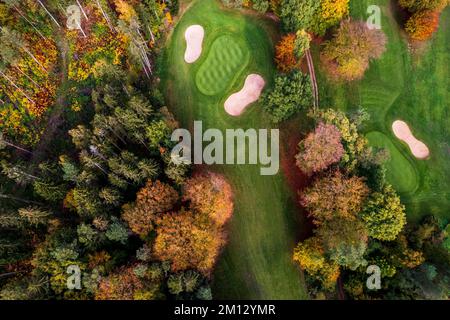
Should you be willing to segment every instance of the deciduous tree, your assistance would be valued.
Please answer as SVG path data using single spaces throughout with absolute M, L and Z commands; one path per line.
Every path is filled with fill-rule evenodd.
M 420 41 L 424 41 L 429 39 L 438 28 L 439 24 L 439 17 L 440 13 L 436 11 L 428 10 L 422 10 L 413 14 L 406 23 L 405 28 L 406 32 L 410 35 L 411 39 Z
M 326 289 L 331 289 L 335 284 L 340 274 L 339 266 L 334 262 L 327 261 L 324 250 L 319 239 L 316 236 L 299 243 L 294 250 L 293 258 L 300 266 L 303 269 L 309 274 L 319 280 Z
M 364 224 L 358 220 L 351 220 L 339 217 L 337 217 L 327 221 L 316 230 L 316 234 L 323 241 L 323 246 L 331 260 L 340 265 L 355 271 L 359 267 L 368 264 L 364 256 L 367 248 L 368 234 Z
M 339 171 L 335 171 L 317 179 L 310 187 L 300 194 L 300 199 L 301 203 L 308 211 L 314 220 L 315 225 L 320 225 L 334 218 L 339 217 L 349 219 L 356 219 L 356 215 L 361 211 L 364 202 L 369 193 L 369 190 L 365 183 L 363 178 L 357 177 L 347 177 Z
M 309 134 L 304 140 L 299 143 L 300 152 L 296 156 L 296 164 L 305 174 L 312 174 L 323 170 L 327 168 L 331 165 L 340 161 L 344 153 L 344 149 L 341 142 L 341 134 L 335 125 L 325 124 L 321 122 L 317 127 L 314 132 Z
M 173 272 L 190 269 L 197 269 L 205 275 L 210 273 L 215 263 L 221 248 L 225 243 L 223 231 L 213 223 L 210 220 L 206 215 L 183 210 L 177 213 L 168 213 L 159 215 L 156 224 L 156 231 L 157 235 L 153 247 L 154 253 L 158 260 L 171 262 L 171 267 Z
M 343 21 L 331 40 L 325 42 L 321 57 L 329 73 L 334 78 L 349 81 L 356 80 L 362 78 L 369 65 L 370 60 L 379 58 L 385 50 L 386 37 L 382 31 L 376 29 L 370 30 L 365 22 L 359 21 L 353 21 L 348 20 Z
M 282 37 L 282 38 L 276 47 L 275 61 L 279 70 L 282 72 L 289 72 L 299 67 L 300 63 L 300 60 L 296 54 L 296 34 L 291 33 Z
M 442 10 L 447 4 L 448 6 L 448 0 L 399 0 L 399 2 L 400 6 L 404 8 L 409 10 L 411 12 L 415 12 L 425 10 Z
M 391 185 L 386 185 L 382 191 L 373 193 L 370 197 L 367 204 L 361 214 L 361 218 L 365 223 L 371 237 L 381 240 L 388 241 L 394 240 L 402 230 L 406 223 L 405 207 L 402 205 L 399 197 Z
M 261 101 L 264 109 L 270 116 L 273 122 L 278 123 L 288 119 L 296 113 L 303 109 L 310 107 L 313 103 L 312 90 L 309 76 L 304 74 L 299 71 L 295 71 L 288 74 L 284 74 L 276 76 L 275 81 L 275 86 L 273 90 L 265 92 L 261 97 Z
M 157 214 L 167 212 L 173 208 L 179 197 L 177 191 L 170 186 L 159 181 L 153 182 L 149 180 L 144 188 L 139 191 L 137 195 L 136 202 L 128 204 L 123 207 L 122 217 L 128 224 L 132 231 L 139 235 L 144 236 L 148 234 L 153 228 L 153 224 Z
M 304 55 L 306 51 L 310 49 L 311 36 L 304 30 L 298 30 L 296 34 L 296 38 L 294 44 L 294 53 L 298 59 L 301 59 Z
M 198 175 L 186 181 L 183 190 L 183 199 L 190 202 L 191 209 L 207 215 L 219 226 L 223 225 L 231 218 L 233 211 L 233 206 L 232 191 L 231 187 L 223 176 L 209 172 L 209 173 Z

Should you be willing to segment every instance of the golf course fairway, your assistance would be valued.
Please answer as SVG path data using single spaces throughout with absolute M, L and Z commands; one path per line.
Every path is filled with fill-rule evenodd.
M 385 135 L 391 144 L 395 138 L 393 160 L 387 164 L 387 178 L 401 193 L 402 202 L 406 205 L 407 216 L 410 221 L 419 221 L 424 217 L 431 214 L 446 220 L 450 219 L 450 214 L 447 209 L 450 205 L 450 122 L 449 118 L 450 82 L 450 70 L 448 66 L 450 55 L 450 7 L 446 8 L 441 15 L 439 29 L 428 42 L 415 50 L 411 50 L 401 25 L 395 20 L 400 13 L 393 0 L 363 0 L 350 2 L 351 18 L 364 21 L 368 19 L 367 8 L 371 5 L 378 5 L 381 10 L 381 28 L 388 38 L 387 49 L 380 59 L 373 61 L 362 80 L 349 83 L 335 82 L 329 80 L 323 68 L 319 64 L 318 81 L 322 106 L 332 106 L 337 109 L 350 113 L 362 107 L 370 114 L 370 119 L 364 126 L 365 133 L 377 131 Z M 430 150 L 430 157 L 422 160 L 413 157 L 408 147 L 393 136 L 392 125 L 398 119 L 405 121 L 420 141 L 425 141 Z M 393 167 L 399 167 L 399 158 L 398 151 L 413 167 L 418 177 L 414 179 L 408 168 L 395 173 Z M 319 62 L 319 46 L 315 45 L 313 49 L 315 61 Z M 368 140 L 376 147 L 381 140 L 379 136 Z M 416 182 L 418 187 L 412 188 Z M 405 176 L 398 177 L 406 172 Z
M 242 12 L 223 9 L 218 1 L 210 0 L 192 1 L 188 6 L 182 7 L 184 11 L 168 41 L 160 69 L 161 85 L 171 110 L 179 121 L 182 128 L 192 129 L 194 121 L 203 121 L 203 129 L 216 128 L 223 132 L 227 129 L 268 129 L 273 127 L 261 111 L 261 106 L 254 104 L 248 107 L 242 115 L 235 117 L 228 115 L 224 109 L 224 102 L 232 93 L 240 91 L 248 75 L 254 73 L 261 75 L 265 80 L 268 88 L 272 86 L 275 69 L 273 63 L 273 45 L 276 29 L 273 23 L 254 14 L 246 15 Z M 299 222 L 299 214 L 295 204 L 296 196 L 289 187 L 281 170 L 275 176 L 261 176 L 259 165 L 222 165 L 205 168 L 224 174 L 233 186 L 235 206 L 234 215 L 229 226 L 229 243 L 219 259 L 213 278 L 213 298 L 218 299 L 304 299 L 308 298 L 300 269 L 296 267 L 292 259 L 292 251 L 296 243 L 301 226 Z M 184 60 L 185 45 L 184 32 L 190 25 L 201 25 L 205 31 L 202 54 L 194 64 L 187 64 Z M 229 64 L 224 66 L 220 63 L 229 59 Z

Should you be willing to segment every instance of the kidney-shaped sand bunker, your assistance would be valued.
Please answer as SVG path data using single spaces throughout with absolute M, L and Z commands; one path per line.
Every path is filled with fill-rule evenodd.
M 408 125 L 403 121 L 398 120 L 393 123 L 392 128 L 394 133 L 397 138 L 405 142 L 409 147 L 412 153 L 416 158 L 421 159 L 425 159 L 429 157 L 430 153 L 429 148 L 421 141 L 416 138 L 411 131 Z
M 226 112 L 230 115 L 234 116 L 238 116 L 242 114 L 246 108 L 248 106 L 258 100 L 265 85 L 265 81 L 260 75 L 256 74 L 250 74 L 246 79 L 243 87 L 240 91 L 233 94 L 226 100 L 224 106 Z
M 198 60 L 201 55 L 204 36 L 205 33 L 203 27 L 199 25 L 192 25 L 186 29 L 185 34 L 186 45 L 187 45 L 184 58 L 186 63 L 193 63 Z

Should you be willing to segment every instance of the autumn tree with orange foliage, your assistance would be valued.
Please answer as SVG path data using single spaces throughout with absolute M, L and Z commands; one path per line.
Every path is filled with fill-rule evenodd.
M 399 0 L 399 5 L 410 12 L 411 14 L 405 25 L 405 30 L 409 35 L 412 40 L 423 41 L 430 39 L 434 32 L 438 29 L 440 13 L 444 10 L 446 6 L 450 4 L 449 0 Z
M 276 50 L 275 61 L 279 70 L 286 73 L 290 72 L 294 69 L 299 67 L 301 61 L 297 57 L 295 53 L 296 43 L 296 35 L 292 33 L 285 35 L 277 45 Z
M 132 19 L 133 18 L 137 16 L 136 12 L 133 7 L 133 5 L 124 0 L 115 0 L 114 3 L 116 7 L 116 10 L 119 14 L 119 19 L 123 20 L 129 23 Z
M 364 21 L 353 21 L 347 20 L 342 22 L 339 28 L 331 40 L 325 42 L 321 58 L 327 70 L 331 77 L 342 80 L 351 81 L 361 79 L 369 66 L 370 60 L 379 58 L 383 54 L 387 40 L 385 35 L 381 30 L 369 29 Z
M 399 0 L 399 5 L 404 8 L 409 10 L 411 12 L 416 12 L 424 10 L 433 10 L 440 11 L 444 9 L 449 3 L 448 0 Z
M 440 14 L 438 11 L 426 10 L 422 10 L 424 11 L 419 11 L 413 14 L 407 22 L 405 26 L 406 31 L 413 40 L 424 41 L 429 39 L 438 28 L 439 22 L 439 18 Z
M 144 281 L 137 276 L 135 272 L 134 266 L 127 266 L 119 269 L 105 278 L 102 278 L 96 291 L 95 298 L 97 300 L 149 300 L 154 299 L 157 297 L 159 289 L 159 284 L 146 281 Z
M 184 191 L 183 200 L 190 201 L 190 207 L 194 210 L 207 215 L 219 226 L 224 225 L 231 217 L 233 212 L 232 189 L 228 182 L 221 176 L 215 173 L 208 173 L 206 174 L 198 175 L 188 180 L 184 186 Z
M 209 275 L 215 263 L 219 253 L 225 242 L 225 238 L 223 230 L 212 222 L 207 215 L 185 210 L 175 213 L 170 213 L 159 215 L 156 221 L 156 228 L 157 236 L 154 243 L 153 250 L 155 256 L 159 261 L 171 261 L 171 269 L 175 272 L 190 269 L 196 269 L 205 275 Z
M 156 182 L 148 181 L 145 187 L 138 192 L 136 202 L 131 204 L 124 205 L 123 210 L 122 217 L 128 224 L 133 232 L 141 236 L 146 236 L 153 228 L 153 223 L 157 214 L 172 210 L 178 200 L 179 196 L 177 192 L 174 188 L 167 184 L 157 181 Z
M 361 211 L 363 204 L 369 193 L 369 189 L 364 182 L 363 178 L 357 177 L 347 177 L 339 171 L 328 174 L 314 182 L 313 185 L 304 191 L 300 198 L 301 204 L 306 208 L 313 219 L 315 224 L 319 226 L 325 222 L 337 217 L 351 219 L 355 219 L 356 215 Z

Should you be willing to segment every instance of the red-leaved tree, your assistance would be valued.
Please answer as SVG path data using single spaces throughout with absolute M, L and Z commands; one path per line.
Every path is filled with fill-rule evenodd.
M 325 124 L 321 122 L 317 127 L 314 132 L 310 133 L 299 145 L 300 151 L 296 156 L 296 164 L 303 172 L 309 175 L 323 170 L 327 168 L 331 165 L 340 161 L 344 153 L 344 149 L 341 140 L 341 134 L 336 126 L 329 124 Z

